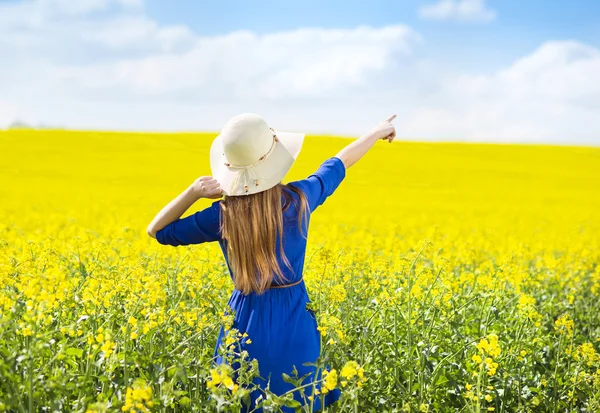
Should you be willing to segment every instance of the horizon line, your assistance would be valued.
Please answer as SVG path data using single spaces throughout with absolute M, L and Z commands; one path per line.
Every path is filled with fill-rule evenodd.
M 393 143 L 447 144 L 465 144 L 488 145 L 517 146 L 545 146 L 549 147 L 600 148 L 600 142 L 596 143 L 588 142 L 568 142 L 564 141 L 558 142 L 529 141 L 525 140 L 521 141 L 504 141 L 491 139 L 481 140 L 462 140 L 453 138 L 445 139 L 441 138 L 429 139 L 421 137 L 401 137 L 397 136 Z M 89 133 L 128 134 L 163 135 L 191 134 L 206 135 L 218 135 L 221 131 L 183 130 L 162 131 L 144 130 L 127 130 L 105 129 L 76 129 L 60 127 L 9 127 L 5 128 L 0 128 L 0 132 L 8 133 L 11 132 L 50 132 Z M 304 136 L 346 139 L 358 139 L 361 135 L 338 134 L 329 132 L 307 132 Z

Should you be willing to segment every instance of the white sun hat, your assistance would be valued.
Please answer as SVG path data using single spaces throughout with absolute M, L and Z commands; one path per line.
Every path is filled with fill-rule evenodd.
M 213 141 L 210 151 L 210 159 L 212 175 L 220 185 L 224 195 L 234 196 L 255 194 L 271 188 L 278 184 L 284 177 L 296 159 L 301 149 L 305 134 L 277 131 L 271 128 L 261 116 L 251 113 L 243 113 L 232 118 L 226 123 L 221 132 Z

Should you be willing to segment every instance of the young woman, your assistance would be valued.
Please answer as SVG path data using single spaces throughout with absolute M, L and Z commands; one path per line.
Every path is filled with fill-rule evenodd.
M 200 177 L 158 213 L 147 229 L 148 234 L 162 244 L 176 246 L 218 241 L 235 287 L 227 305 L 234 311 L 233 327 L 252 340 L 243 340 L 239 345 L 257 360 L 261 377 L 254 382 L 264 389 L 269 379 L 271 392 L 282 394 L 292 389 L 292 385 L 282 379 L 282 373 L 291 374 L 295 365 L 299 377 L 311 373 L 303 384 L 317 380 L 315 368 L 303 364 L 316 361 L 320 353 L 320 341 L 315 314 L 305 306 L 309 300 L 302 276 L 306 247 L 306 237 L 311 214 L 334 192 L 346 175 L 346 170 L 358 161 L 380 139 L 392 142 L 395 136 L 392 116 L 321 164 L 318 170 L 305 179 L 284 184 L 280 183 L 301 151 L 304 134 L 275 131 L 257 114 L 241 114 L 229 120 L 212 144 L 210 154 L 212 176 Z M 184 218 L 180 217 L 200 198 L 218 199 L 211 206 Z M 336 401 L 340 395 L 340 389 L 327 392 L 322 407 L 320 397 L 315 397 L 313 409 L 318 410 Z M 224 330 L 222 326 L 215 350 L 216 363 L 223 362 L 217 351 L 224 338 Z M 305 400 L 297 390 L 293 396 L 301 403 Z M 305 397 L 310 396 L 313 386 L 306 386 Z M 255 391 L 251 408 L 257 395 Z

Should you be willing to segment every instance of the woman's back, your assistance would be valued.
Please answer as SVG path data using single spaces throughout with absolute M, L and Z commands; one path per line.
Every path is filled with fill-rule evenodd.
M 283 209 L 283 249 L 292 268 L 288 269 L 279 253 L 277 259 L 287 281 L 283 282 L 273 279 L 273 285 L 288 284 L 301 280 L 306 248 L 306 237 L 311 215 L 337 188 L 345 176 L 345 168 L 341 160 L 335 156 L 323 162 L 315 173 L 302 180 L 290 182 L 286 185 L 296 187 L 305 194 L 308 205 L 306 213 L 306 220 L 301 219 L 298 225 L 301 204 L 298 195 L 286 186 L 282 187 L 286 193 L 281 202 L 288 207 Z M 184 218 L 178 220 L 157 231 L 156 238 L 160 244 L 176 246 L 218 241 L 220 245 L 229 268 L 230 274 L 233 277 L 227 254 L 227 241 L 223 239 L 220 229 L 222 217 L 221 199 L 212 203 L 210 207 Z M 275 251 L 280 252 L 278 236 Z M 287 206 L 286 198 L 293 200 Z
M 308 362 L 315 362 L 320 354 L 320 340 L 315 314 L 307 308 L 309 297 L 302 277 L 307 243 L 306 237 L 311 214 L 334 192 L 345 176 L 345 166 L 339 158 L 332 157 L 321 164 L 317 171 L 305 179 L 291 182 L 286 185 L 299 189 L 305 195 L 307 203 L 306 219 L 299 220 L 301 205 L 300 197 L 289 187 L 282 187 L 285 192 L 282 197 L 283 211 L 283 249 L 291 268 L 287 267 L 279 251 L 279 236 L 276 244 L 277 259 L 286 280 L 282 283 L 274 279 L 271 287 L 261 294 L 254 292 L 246 294 L 234 288 L 228 303 L 228 313 L 233 313 L 234 319 L 231 331 L 247 334 L 240 344 L 241 350 L 246 350 L 250 358 L 257 359 L 262 378 L 257 378 L 254 382 L 264 389 L 270 380 L 269 389 L 279 395 L 291 390 L 295 387 L 284 381 L 281 374 L 291 375 L 294 368 L 298 371 L 299 377 L 308 374 L 307 381 L 321 375 L 311 366 L 304 366 Z M 232 272 L 227 255 L 227 242 L 220 234 L 222 214 L 221 201 L 216 201 L 210 207 L 172 223 L 156 233 L 156 239 L 161 243 L 175 246 L 214 241 L 219 242 L 232 277 Z M 225 362 L 222 345 L 226 341 L 228 330 L 221 328 L 214 353 L 216 364 Z M 326 405 L 339 398 L 339 390 L 335 389 L 326 396 Z M 311 385 L 303 396 L 297 392 L 294 397 L 300 402 L 310 395 Z M 252 396 L 253 401 L 260 395 L 261 391 L 257 389 Z M 320 400 L 316 398 L 315 408 L 319 408 Z

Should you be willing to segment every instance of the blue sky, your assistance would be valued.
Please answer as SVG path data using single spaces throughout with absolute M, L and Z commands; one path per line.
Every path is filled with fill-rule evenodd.
M 218 130 L 228 118 L 242 111 L 258 112 L 281 129 L 358 135 L 391 113 L 397 113 L 397 130 L 406 139 L 600 144 L 600 88 L 596 79 L 600 73 L 600 2 L 590 0 L 570 1 L 458 0 L 288 1 L 98 0 L 0 0 L 0 59 L 10 62 L 0 69 L 0 127 L 15 121 L 80 128 L 132 130 Z
M 496 11 L 498 16 L 481 32 L 482 25 L 457 25 L 452 22 L 439 23 L 421 19 L 418 12 L 420 6 L 436 1 L 396 0 L 346 0 L 267 1 L 226 1 L 218 2 L 187 0 L 151 0 L 146 2 L 146 10 L 149 16 L 166 24 L 186 24 L 199 34 L 211 35 L 227 33 L 234 30 L 245 29 L 264 33 L 311 26 L 322 27 L 350 28 L 363 24 L 377 26 L 401 23 L 410 25 L 431 35 L 456 35 L 465 41 L 473 32 L 490 39 L 505 36 L 509 38 L 525 34 L 531 42 L 545 41 L 550 37 L 573 37 L 586 42 L 600 41 L 600 2 L 592 0 L 580 0 L 569 2 L 562 0 L 527 1 L 507 0 L 487 1 L 488 7 Z
M 428 46 L 426 53 L 440 58 L 451 64 L 460 65 L 462 58 L 475 54 L 479 58 L 470 60 L 469 65 L 485 68 L 500 64 L 507 59 L 515 59 L 550 39 L 576 39 L 591 45 L 600 46 L 600 1 L 588 0 L 565 1 L 561 0 L 505 0 L 487 1 L 488 5 L 496 11 L 496 19 L 484 24 L 478 23 L 457 24 L 454 20 L 444 22 L 425 20 L 419 17 L 419 7 L 436 1 L 398 0 L 365 0 L 245 1 L 210 1 L 176 0 L 168 1 L 152 0 L 147 2 L 146 11 L 151 17 L 167 24 L 186 24 L 200 35 L 215 35 L 243 29 L 266 33 L 308 27 L 352 28 L 361 25 L 369 25 L 375 27 L 401 23 L 408 25 L 425 36 Z M 452 46 L 460 43 L 460 48 Z

